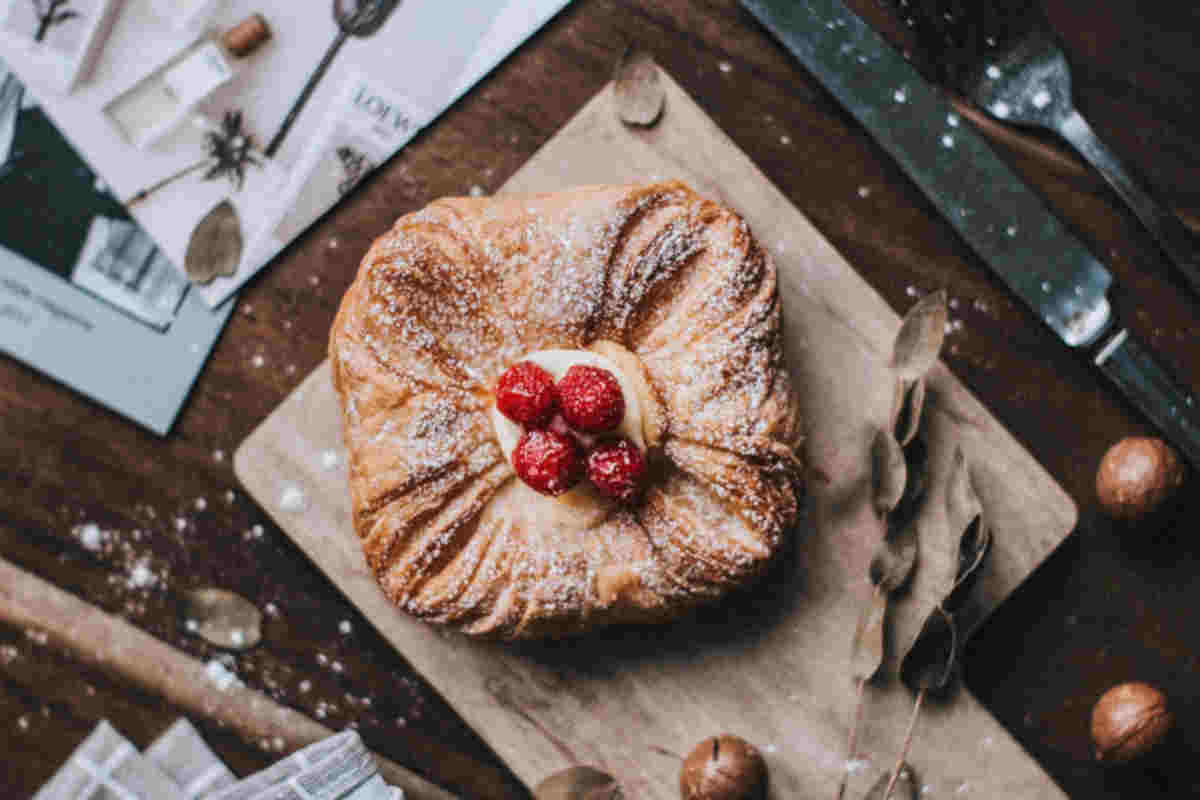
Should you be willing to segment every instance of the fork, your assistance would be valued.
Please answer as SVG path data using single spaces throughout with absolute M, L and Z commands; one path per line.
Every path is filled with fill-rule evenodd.
M 1096 169 L 1146 227 L 1193 288 L 1200 295 L 1200 252 L 1190 230 L 1122 164 L 1116 154 L 1099 138 L 1072 102 L 1070 68 L 1063 52 L 1055 40 L 1040 9 L 1027 7 L 998 20 L 1000 37 L 978 41 L 985 27 L 967 17 L 957 3 L 898 0 L 899 11 L 910 15 L 908 25 L 918 27 L 918 35 L 936 36 L 938 49 L 945 49 L 942 78 L 950 80 L 969 100 L 998 120 L 1050 129 L 1067 141 Z

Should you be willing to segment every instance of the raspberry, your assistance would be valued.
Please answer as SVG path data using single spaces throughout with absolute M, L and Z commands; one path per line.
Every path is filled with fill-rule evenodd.
M 553 430 L 526 430 L 512 452 L 513 465 L 518 475 L 525 483 L 538 492 L 552 496 L 561 494 L 576 484 L 583 477 L 584 467 L 579 448 L 572 438 Z
M 645 457 L 632 442 L 624 438 L 604 441 L 591 450 L 587 458 L 587 473 L 589 479 L 601 493 L 624 502 L 632 502 L 639 494 L 646 471 Z
M 499 411 L 514 422 L 529 426 L 539 426 L 547 423 L 556 410 L 557 400 L 553 377 L 544 369 L 531 361 L 522 361 L 513 365 L 501 375 L 496 384 L 496 405 Z
M 564 418 L 572 427 L 588 433 L 601 433 L 613 430 L 619 425 L 624 415 L 625 403 L 620 384 L 611 372 L 599 367 L 578 364 L 571 367 L 557 384 L 558 397 Z

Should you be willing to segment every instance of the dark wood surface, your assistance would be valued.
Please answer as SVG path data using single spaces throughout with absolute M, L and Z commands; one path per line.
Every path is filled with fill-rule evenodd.
M 1189 509 L 1167 526 L 1119 532 L 1096 514 L 1093 474 L 1104 449 L 1122 436 L 1148 431 L 1146 423 L 1017 304 L 865 133 L 733 0 L 578 0 L 251 283 L 171 435 L 161 440 L 9 359 L 0 359 L 0 555 L 207 661 L 219 652 L 185 632 L 176 611 L 180 591 L 210 585 L 233 589 L 269 611 L 262 645 L 235 658 L 242 679 L 335 728 L 354 724 L 373 748 L 468 797 L 520 798 L 525 792 L 491 753 L 239 490 L 229 460 L 237 445 L 324 356 L 326 331 L 366 246 L 398 216 L 442 195 L 495 188 L 605 83 L 618 54 L 629 41 L 644 45 L 898 311 L 918 293 L 945 287 L 963 324 L 949 338 L 945 360 L 1077 500 L 1086 522 L 1002 608 L 968 646 L 966 682 L 1073 798 L 1176 798 L 1200 794 L 1191 763 L 1200 748 L 1200 629 L 1193 610 L 1200 605 L 1200 550 Z M 1072 59 L 1077 103 L 1098 131 L 1176 207 L 1192 216 L 1200 206 L 1200 10 L 1187 4 L 1050 0 L 1047 10 Z M 48 778 L 98 720 L 106 717 L 143 746 L 181 713 L 160 699 L 39 643 L 37 633 L 0 626 L 0 797 L 26 797 Z M 1020 148 L 1001 151 L 1110 265 L 1123 288 L 1119 302 L 1133 326 L 1200 388 L 1200 305 L 1136 221 L 1093 174 Z M 1107 686 L 1135 678 L 1164 687 L 1179 717 L 1178 734 L 1151 764 L 1122 771 L 1102 770 L 1091 758 L 1087 726 L 1092 703 Z M 192 719 L 238 774 L 261 768 L 274 757 L 207 720 Z M 84 549 L 73 529 L 89 521 L 109 532 L 101 552 Z M 858 0 L 855 8 L 903 38 L 876 0 Z M 130 586 L 130 570 L 144 560 L 160 580 L 148 589 Z

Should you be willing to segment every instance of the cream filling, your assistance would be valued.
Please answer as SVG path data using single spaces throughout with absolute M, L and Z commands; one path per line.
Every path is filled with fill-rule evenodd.
M 520 359 L 530 361 L 545 369 L 557 382 L 572 366 L 581 365 L 594 366 L 608 370 L 616 377 L 623 395 L 625 407 L 624 415 L 618 427 L 608 435 L 619 435 L 628 439 L 645 453 L 646 447 L 643 431 L 642 414 L 637 393 L 631 378 L 623 373 L 612 360 L 587 350 L 545 350 L 528 354 Z M 493 404 L 490 410 L 496 435 L 505 457 L 511 464 L 511 454 L 523 432 L 522 426 L 505 417 Z

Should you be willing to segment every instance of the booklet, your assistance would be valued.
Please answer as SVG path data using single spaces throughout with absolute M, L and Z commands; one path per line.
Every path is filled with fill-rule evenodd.
M 556 13 L 569 0 L 308 0 L 0 0 L 0 54 L 40 96 L 48 115 L 90 163 L 208 306 L 217 307 L 283 248 Z
M 202 301 L 149 235 L 134 221 L 88 164 L 77 154 L 18 79 L 0 62 L 0 241 L 0 349 L 161 435 L 168 431 L 234 304 L 213 311 Z
M 0 72 L 0 192 L 6 213 L 0 220 L 0 349 L 161 434 L 167 432 L 230 312 L 230 298 L 239 287 L 570 1 L 566 0 L 305 0 L 0 0 L 0 58 L 10 66 Z

